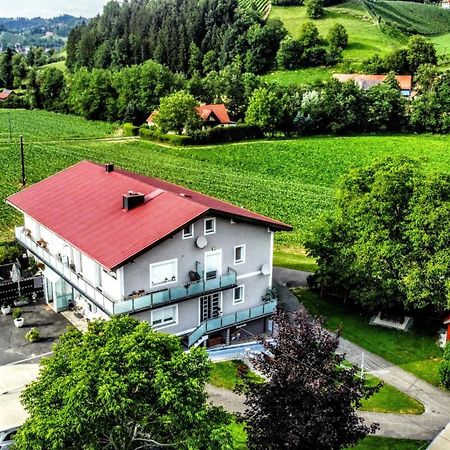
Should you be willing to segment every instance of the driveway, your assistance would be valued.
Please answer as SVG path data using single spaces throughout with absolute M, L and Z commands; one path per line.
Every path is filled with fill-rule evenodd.
M 6 316 L 0 314 L 0 366 L 24 361 L 37 362 L 40 357 L 51 352 L 53 344 L 56 340 L 66 329 L 70 324 L 65 317 L 60 314 L 55 313 L 49 306 L 44 303 L 38 303 L 21 307 L 24 324 L 23 328 L 16 328 L 11 314 Z M 33 327 L 39 328 L 41 336 L 40 342 L 31 343 L 24 338 L 25 334 Z

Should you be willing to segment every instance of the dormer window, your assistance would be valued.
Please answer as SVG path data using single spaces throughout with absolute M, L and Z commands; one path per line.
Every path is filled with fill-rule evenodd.
M 206 235 L 210 234 L 214 234 L 216 230 L 216 219 L 214 218 L 209 218 L 204 220 L 204 234 Z
M 182 239 L 188 239 L 194 237 L 194 224 L 190 224 L 186 226 L 185 226 L 182 231 Z

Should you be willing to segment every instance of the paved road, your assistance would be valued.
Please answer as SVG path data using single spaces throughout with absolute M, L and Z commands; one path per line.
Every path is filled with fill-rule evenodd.
M 376 355 L 344 339 L 340 338 L 339 351 L 346 354 L 346 358 L 354 364 L 360 366 L 363 358 L 365 370 L 375 375 L 382 380 L 424 404 L 425 412 L 420 415 L 413 415 L 359 412 L 360 416 L 369 423 L 377 422 L 381 425 L 377 434 L 383 436 L 426 440 L 430 440 L 445 427 L 450 420 L 450 394 L 420 379 Z M 281 268 L 274 268 L 274 282 L 278 291 L 281 307 L 290 313 L 296 310 L 299 304 L 297 299 L 286 286 L 292 287 L 305 286 L 308 273 Z M 242 397 L 224 389 L 208 386 L 208 391 L 213 401 L 231 411 L 242 411 L 244 407 Z M 248 347 L 253 351 L 260 351 L 260 345 L 245 345 L 232 349 L 224 350 L 223 356 L 218 352 L 211 352 L 212 359 L 229 359 L 244 355 Z

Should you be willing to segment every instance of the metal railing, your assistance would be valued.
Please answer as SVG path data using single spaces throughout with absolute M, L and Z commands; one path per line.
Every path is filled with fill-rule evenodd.
M 192 298 L 207 293 L 231 288 L 236 286 L 237 276 L 237 272 L 231 268 L 228 268 L 228 274 L 219 277 L 208 279 L 203 279 L 203 272 L 200 280 L 186 283 L 182 285 L 169 288 L 155 292 L 139 294 L 130 298 L 118 300 L 114 300 L 76 272 L 67 265 L 60 261 L 46 249 L 41 246 L 26 234 L 24 227 L 17 227 L 15 231 L 15 236 L 18 241 L 84 296 L 90 300 L 101 309 L 109 315 L 129 313 L 161 306 L 185 299 Z M 199 263 L 197 263 L 197 270 L 199 270 Z
M 204 322 L 197 328 L 188 335 L 188 346 L 190 347 L 206 334 L 251 320 L 260 318 L 272 314 L 276 306 L 276 301 L 271 301 L 251 308 L 220 316 L 216 318 L 209 319 Z

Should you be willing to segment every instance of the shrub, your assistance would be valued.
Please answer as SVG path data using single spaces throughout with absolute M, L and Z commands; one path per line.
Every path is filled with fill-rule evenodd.
M 448 389 L 450 389 L 450 346 L 447 342 L 447 344 L 444 350 L 444 358 L 439 367 L 439 372 L 440 380 L 444 387 Z
M 124 136 L 138 136 L 139 134 L 139 127 L 132 125 L 134 124 L 129 123 L 125 123 L 122 128 L 123 128 Z
M 13 313 L 12 315 L 14 320 L 20 318 L 22 315 L 22 310 L 19 308 L 15 308 L 13 309 Z
M 187 145 L 191 144 L 191 138 L 190 136 L 171 134 L 163 134 L 156 130 L 157 129 L 153 130 L 145 127 L 139 128 L 139 134 L 141 138 L 150 140 L 164 143 L 168 143 L 175 146 L 180 146 Z
M 40 333 L 38 329 L 34 327 L 25 334 L 25 338 L 29 341 L 33 343 L 38 342 L 40 338 Z
M 191 138 L 192 139 L 191 143 L 197 145 L 214 144 L 249 139 L 258 139 L 263 137 L 264 135 L 262 131 L 258 126 L 243 124 L 229 127 L 216 127 L 211 129 L 198 131 L 192 133 Z

